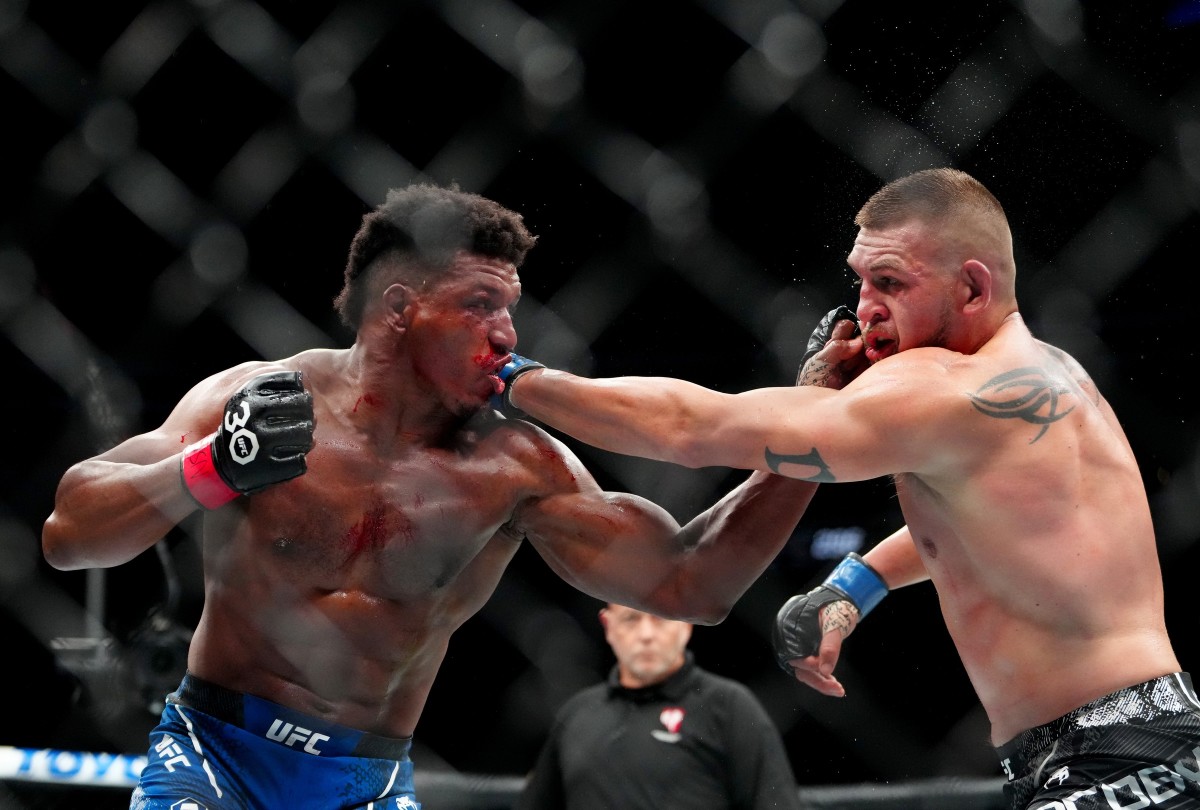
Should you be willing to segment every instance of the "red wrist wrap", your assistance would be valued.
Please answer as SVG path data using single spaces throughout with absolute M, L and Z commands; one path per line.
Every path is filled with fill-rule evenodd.
M 181 459 L 181 476 L 186 489 L 201 506 L 209 510 L 217 508 L 238 497 L 240 493 L 228 486 L 217 472 L 214 462 L 211 436 L 186 448 Z

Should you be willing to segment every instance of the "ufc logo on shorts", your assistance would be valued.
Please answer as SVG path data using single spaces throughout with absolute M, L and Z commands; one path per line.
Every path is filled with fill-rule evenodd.
M 184 754 L 182 749 L 173 738 L 164 735 L 162 739 L 153 747 L 161 759 L 165 760 L 163 764 L 169 772 L 173 773 L 176 765 L 190 767 L 190 763 Z
M 266 735 L 270 739 L 281 743 L 289 747 L 295 747 L 298 743 L 305 752 L 318 756 L 322 753 L 316 746 L 320 741 L 331 739 L 328 735 L 316 733 L 308 729 L 285 722 L 280 719 L 275 719 Z

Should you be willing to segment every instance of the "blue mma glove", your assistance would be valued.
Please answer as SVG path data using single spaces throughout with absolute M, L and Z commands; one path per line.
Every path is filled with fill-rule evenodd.
M 858 610 L 860 622 L 887 594 L 889 590 L 881 576 L 857 553 L 851 553 L 840 562 L 822 584 L 807 593 L 791 597 L 778 612 L 773 630 L 773 645 L 778 663 L 785 672 L 793 672 L 787 661 L 810 657 L 818 653 L 823 634 L 820 622 L 820 611 L 824 605 L 841 600 L 848 601 Z
M 511 359 L 496 373 L 500 380 L 505 384 L 502 393 L 494 394 L 490 397 L 491 406 L 496 410 L 500 411 L 519 410 L 511 403 L 510 394 L 515 379 L 523 373 L 536 369 L 545 368 L 543 364 L 516 354 L 510 354 Z

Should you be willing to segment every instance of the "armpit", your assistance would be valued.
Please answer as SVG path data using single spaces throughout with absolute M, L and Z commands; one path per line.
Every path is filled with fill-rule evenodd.
M 500 526 L 496 533 L 496 536 L 501 536 L 518 543 L 522 542 L 527 534 L 517 526 L 515 516 Z

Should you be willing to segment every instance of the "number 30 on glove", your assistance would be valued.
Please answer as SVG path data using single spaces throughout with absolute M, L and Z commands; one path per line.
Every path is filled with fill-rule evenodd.
M 306 472 L 305 454 L 312 448 L 314 425 L 312 395 L 304 389 L 299 371 L 269 373 L 257 376 L 230 398 L 225 408 L 222 422 L 216 432 L 185 449 L 181 459 L 181 472 L 185 488 L 203 508 L 214 509 L 243 494 L 254 493 L 268 486 L 294 478 Z
M 852 552 L 840 562 L 822 584 L 807 593 L 791 597 L 778 612 L 773 630 L 773 644 L 777 661 L 783 670 L 791 674 L 792 670 L 789 661 L 817 655 L 822 640 L 821 611 L 824 606 L 837 601 L 847 601 L 857 610 L 861 621 L 887 594 L 888 589 L 882 577 L 858 554 Z

